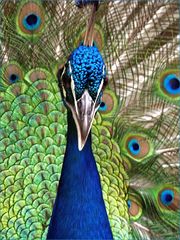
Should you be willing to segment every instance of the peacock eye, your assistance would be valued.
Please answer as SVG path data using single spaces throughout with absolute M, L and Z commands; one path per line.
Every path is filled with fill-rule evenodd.
M 128 200 L 127 203 L 129 213 L 130 217 L 131 220 L 135 221 L 139 219 L 141 217 L 142 213 L 142 208 L 141 204 L 136 200 L 138 199 L 136 199 L 130 195 Z
M 28 15 L 24 17 L 23 22 L 23 26 L 28 30 L 33 31 L 38 29 L 41 24 L 41 19 L 39 15 L 38 17 L 38 15 L 34 13 L 32 13 L 28 14 Z
M 136 161 L 137 162 L 142 162 L 148 159 L 153 153 L 154 155 L 154 147 L 153 143 L 150 139 L 150 138 L 146 133 L 136 132 L 132 130 L 127 132 L 126 132 L 122 138 L 121 137 L 120 143 L 121 153 L 132 160 Z
M 114 115 L 117 109 L 118 103 L 118 101 L 113 91 L 109 90 L 105 90 L 103 93 L 102 100 L 100 101 L 100 105 L 99 110 L 103 116 L 104 117 L 108 117 L 113 116 L 113 113 Z
M 174 210 L 174 212 L 177 208 L 178 210 L 179 204 L 179 194 L 177 190 L 175 189 L 177 188 L 172 187 L 172 188 L 170 187 L 166 187 L 168 188 L 163 188 L 160 192 L 159 190 L 158 196 L 158 200 L 160 204 L 161 207 L 166 209 L 167 210 Z
M 99 109 L 99 111 L 106 111 L 107 109 L 106 103 L 102 101 L 100 104 Z
M 128 148 L 131 154 L 134 155 L 138 155 L 140 153 L 141 149 L 140 150 L 140 145 L 139 141 L 135 139 L 131 139 L 128 143 Z
M 174 192 L 171 190 L 165 190 L 161 192 L 160 197 L 161 203 L 166 206 L 169 206 L 172 202 L 174 198 Z
M 19 80 L 19 76 L 15 74 L 11 74 L 9 77 L 9 81 L 10 83 L 14 83 L 18 81 Z
M 132 208 L 131 207 L 131 200 L 128 200 L 127 203 L 128 209 Z
M 153 90 L 155 94 L 169 102 L 179 105 L 180 95 L 180 73 L 178 68 L 177 70 L 177 66 L 172 67 L 174 68 L 167 68 L 159 73 L 156 78 L 156 80 L 154 83 L 154 88 Z
M 17 82 L 18 81 L 23 79 L 23 72 L 19 64 L 15 62 L 10 62 L 6 64 L 5 63 L 3 67 L 2 66 L 2 71 L 3 75 L 2 76 L 6 83 L 7 84 L 12 84 Z
M 128 138 L 126 144 L 128 153 L 137 161 L 140 160 L 148 155 L 150 151 L 150 143 L 146 137 L 139 134 L 135 135 L 133 135 Z
M 163 85 L 164 89 L 170 94 L 171 94 L 175 95 L 180 94 L 180 79 L 174 74 L 170 74 L 168 75 L 164 78 Z
M 17 15 L 16 26 L 20 34 L 26 37 L 31 37 L 32 35 L 32 33 L 36 40 L 36 36 L 37 37 L 44 31 L 45 19 L 45 15 L 43 7 L 40 3 L 38 3 L 35 1 L 30 1 L 32 2 L 27 2 L 20 5 L 19 10 Z

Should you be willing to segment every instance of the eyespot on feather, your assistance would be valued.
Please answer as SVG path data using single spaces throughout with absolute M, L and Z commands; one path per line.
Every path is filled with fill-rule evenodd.
M 136 135 L 129 137 L 127 140 L 127 147 L 129 154 L 133 156 L 133 157 L 142 158 L 147 155 L 150 149 L 149 143 L 146 138 L 141 136 Z
M 138 155 L 141 151 L 141 147 L 139 142 L 136 138 L 134 139 L 130 139 L 132 140 L 128 141 L 128 148 L 131 154 L 134 155 Z
M 114 93 L 110 90 L 105 90 L 102 97 L 101 103 L 99 108 L 99 112 L 101 113 L 103 117 L 109 117 L 114 115 L 117 109 L 118 105 L 118 101 Z
M 177 190 L 175 188 L 171 187 L 166 187 L 159 191 L 158 196 L 158 201 L 161 208 L 168 210 L 176 211 L 179 207 L 179 194 Z
M 11 62 L 4 64 L 2 67 L 2 79 L 4 79 L 5 83 L 8 84 L 12 84 L 23 79 L 23 71 L 19 64 L 15 62 Z
M 154 147 L 148 136 L 144 133 L 138 133 L 132 131 L 132 133 L 130 132 L 126 133 L 120 142 L 120 146 L 122 154 L 137 162 L 141 162 L 145 160 L 149 157 L 154 153 Z
M 102 101 L 100 104 L 99 111 L 106 111 L 107 110 L 107 106 L 106 106 L 105 102 Z
M 165 91 L 169 94 L 173 96 L 180 95 L 180 79 L 174 74 L 169 74 L 164 77 L 163 86 Z
M 130 195 L 129 194 L 129 198 L 127 202 L 129 214 L 131 220 L 133 221 L 137 221 L 142 215 L 142 207 L 139 201 L 134 196 Z
M 39 1 L 35 1 L 35 0 L 30 2 L 26 1 L 21 5 L 20 5 L 17 16 L 16 21 L 16 25 L 19 33 L 24 36 L 27 37 L 31 37 L 32 35 L 36 37 L 43 33 L 45 22 L 45 15 L 44 10 Z
M 157 78 L 157 79 L 155 82 L 155 93 L 160 97 L 169 101 L 173 103 L 178 104 L 180 99 L 180 71 L 177 69 L 173 68 L 171 69 L 167 69 L 161 72 Z

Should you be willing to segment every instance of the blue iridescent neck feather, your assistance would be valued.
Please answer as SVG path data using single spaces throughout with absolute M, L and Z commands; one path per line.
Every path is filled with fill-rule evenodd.
M 67 146 L 60 180 L 56 200 L 55 202 L 48 234 L 48 239 L 112 239 L 112 235 L 102 195 L 102 191 L 100 183 L 100 180 L 95 161 L 91 147 L 91 136 L 90 134 L 82 151 L 78 151 L 78 144 L 76 128 L 71 112 L 68 112 L 68 123 Z

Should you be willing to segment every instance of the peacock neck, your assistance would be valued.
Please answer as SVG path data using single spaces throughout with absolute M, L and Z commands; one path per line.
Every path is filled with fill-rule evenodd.
M 99 175 L 97 169 L 91 146 L 91 134 L 90 134 L 82 151 L 78 151 L 78 140 L 76 128 L 73 118 L 70 112 L 68 114 L 68 121 L 67 144 L 58 190 L 54 207 L 49 228 L 48 239 L 112 239 L 112 235 L 102 195 L 102 192 Z

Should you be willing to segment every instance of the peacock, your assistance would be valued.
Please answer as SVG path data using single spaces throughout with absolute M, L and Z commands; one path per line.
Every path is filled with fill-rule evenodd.
M 0 30 L 1 61 L 0 75 L 0 240 L 87 239 L 144 240 L 153 239 L 172 240 L 179 239 L 179 192 L 179 165 L 178 161 L 180 80 L 179 61 L 179 0 L 165 0 L 161 1 L 151 0 L 144 1 L 136 0 L 98 0 L 0 0 L 1 19 Z

